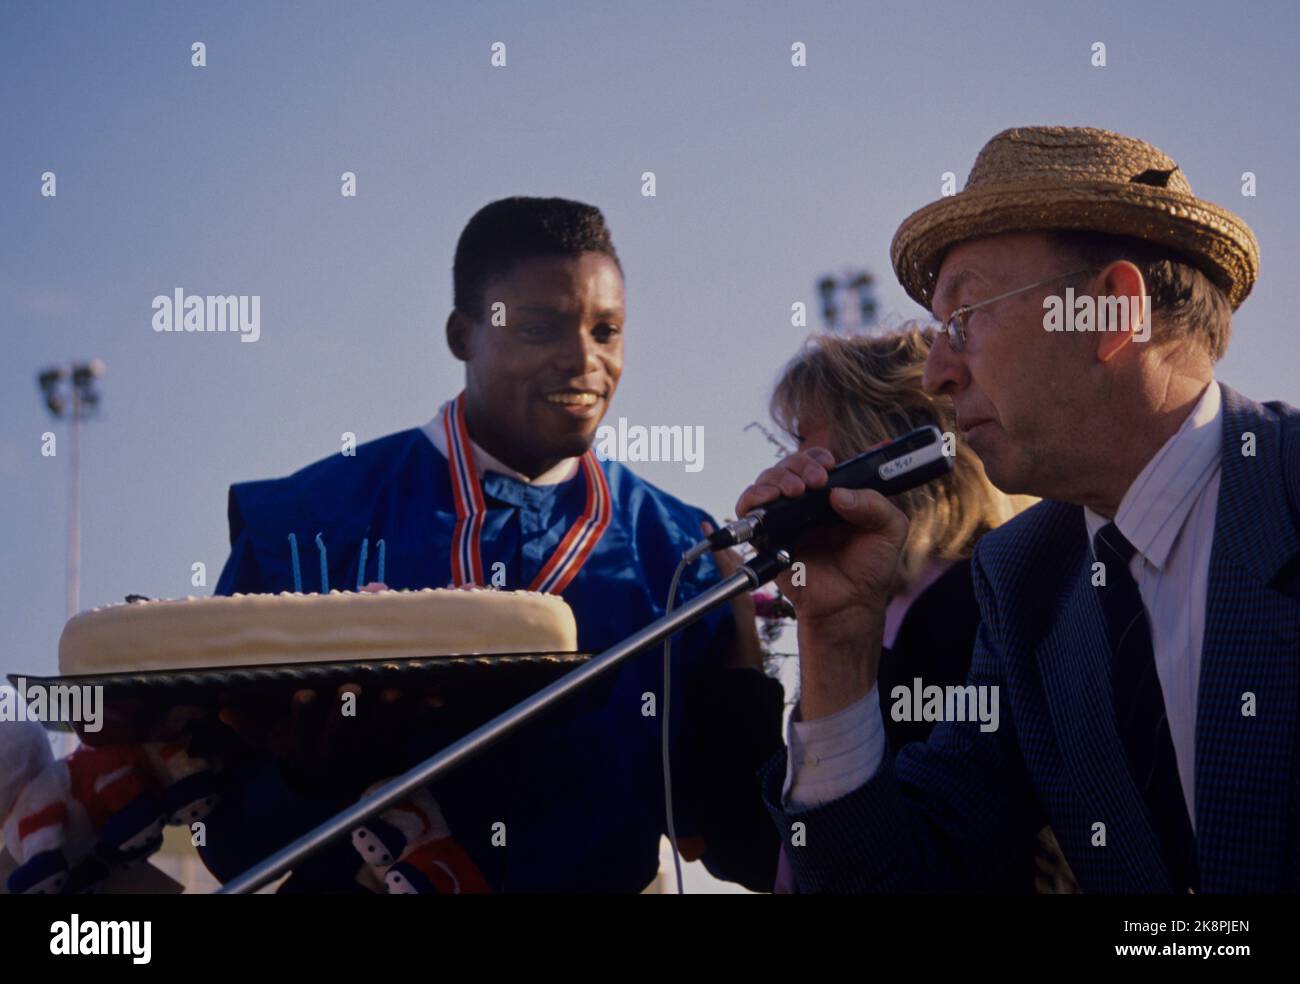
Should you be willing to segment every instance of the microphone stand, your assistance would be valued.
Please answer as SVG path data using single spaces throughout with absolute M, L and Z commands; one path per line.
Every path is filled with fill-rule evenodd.
M 728 577 L 486 723 L 408 771 L 384 784 L 350 807 L 306 833 L 276 853 L 218 889 L 218 894 L 244 894 L 252 892 L 283 874 L 340 835 L 345 835 L 364 821 L 401 800 L 488 748 L 616 665 L 689 626 L 711 610 L 744 591 L 754 589 L 776 577 L 793 563 L 788 551 L 782 549 L 758 555 Z

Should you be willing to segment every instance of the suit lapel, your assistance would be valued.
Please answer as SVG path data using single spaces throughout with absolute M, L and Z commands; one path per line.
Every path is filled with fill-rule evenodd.
M 1146 816 L 1140 794 L 1130 777 L 1114 718 L 1109 649 L 1102 610 L 1091 582 L 1091 552 L 1085 549 L 1085 557 L 1049 631 L 1038 649 L 1038 661 L 1049 709 L 1061 753 L 1069 769 L 1078 797 L 1090 812 L 1087 824 L 1105 823 L 1106 846 L 1093 849 L 1121 860 L 1113 880 L 1096 887 L 1105 892 L 1170 891 L 1170 881 L 1164 868 L 1159 842 Z
M 1196 799 L 1198 847 L 1204 891 L 1283 891 L 1289 801 L 1296 769 L 1296 706 L 1300 683 L 1300 603 L 1269 584 L 1300 550 L 1284 491 L 1279 423 L 1261 408 L 1224 386 L 1224 432 L 1221 482 L 1210 568 L 1196 729 Z M 1243 434 L 1254 434 L 1255 455 L 1243 455 Z

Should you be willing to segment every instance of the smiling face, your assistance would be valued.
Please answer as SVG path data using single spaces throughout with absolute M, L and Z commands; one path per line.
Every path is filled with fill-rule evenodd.
M 966 347 L 954 353 L 944 336 L 937 339 L 927 360 L 923 384 L 928 392 L 949 394 L 956 410 L 960 429 L 983 463 L 990 480 L 1004 491 L 1065 499 L 1070 491 L 1060 485 L 1078 472 L 1079 452 L 1087 450 L 1090 418 L 1097 412 L 1096 338 L 1086 333 L 1045 331 L 1043 298 L 1063 292 L 1069 281 L 1061 280 L 976 309 L 966 324 Z M 1069 258 L 1060 254 L 1044 234 L 1009 234 L 961 243 L 948 252 L 940 269 L 932 313 L 942 322 L 960 305 L 975 303 L 1072 270 Z
M 448 342 L 454 354 L 467 363 L 467 422 L 473 440 L 498 459 L 526 475 L 536 476 L 562 460 L 586 452 L 615 392 L 622 371 L 625 310 L 624 281 L 616 263 L 604 253 L 587 252 L 575 257 L 538 256 L 515 263 L 505 274 L 491 278 L 483 288 L 479 321 L 455 310 L 447 322 Z M 493 304 L 505 304 L 505 325 L 493 325 Z

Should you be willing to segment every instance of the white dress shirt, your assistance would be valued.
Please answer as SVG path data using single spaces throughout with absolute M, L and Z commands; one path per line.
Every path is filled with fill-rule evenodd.
M 1122 499 L 1113 522 L 1137 550 L 1129 564 L 1148 615 L 1155 658 L 1188 814 L 1195 826 L 1195 724 L 1210 562 L 1221 473 L 1222 397 L 1218 383 L 1211 382 L 1179 429 L 1146 464 Z M 805 723 L 793 714 L 786 733 L 789 752 L 784 797 L 787 806 L 805 809 L 836 799 L 861 786 L 875 774 L 884 756 L 885 739 L 876 687 L 862 699 L 834 715 Z M 1089 541 L 1108 519 L 1085 508 L 1085 520 Z
M 471 440 L 470 444 L 474 460 L 480 475 L 488 471 L 500 473 L 524 483 L 541 486 L 554 485 L 568 480 L 577 473 L 580 460 L 576 457 L 564 459 L 542 474 L 531 479 L 501 462 Z M 421 429 L 444 458 L 450 459 L 443 423 L 443 416 L 441 411 Z

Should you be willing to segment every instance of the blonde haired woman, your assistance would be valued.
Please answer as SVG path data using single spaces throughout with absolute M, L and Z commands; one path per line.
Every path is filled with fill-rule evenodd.
M 921 387 L 921 378 L 930 343 L 922 328 L 912 326 L 881 336 L 815 335 L 784 370 L 771 397 L 771 415 L 803 447 L 822 446 L 842 461 L 888 439 L 929 423 L 939 427 L 955 452 L 954 468 L 947 476 L 896 497 L 895 503 L 910 518 L 909 536 L 903 552 L 894 599 L 887 614 L 886 645 L 892 645 L 911 603 L 947 573 L 958 569 L 952 580 L 970 581 L 961 561 L 969 560 L 979 536 L 1010 518 L 1019 509 L 987 480 L 981 462 L 968 445 L 957 439 L 955 415 L 947 398 L 929 396 Z
M 888 610 L 878 680 L 884 727 L 891 753 L 913 741 L 926 741 L 935 722 L 896 720 L 891 711 L 896 686 L 911 692 L 917 678 L 921 687 L 964 684 L 980 620 L 968 562 L 980 537 L 1034 501 L 1006 496 L 990 483 L 976 454 L 958 438 L 954 412 L 947 398 L 930 396 L 922 390 L 921 379 L 932 336 L 915 325 L 880 336 L 815 335 L 784 369 L 771 396 L 771 417 L 804 448 L 820 445 L 841 461 L 918 427 L 933 424 L 953 443 L 954 468 L 947 476 L 894 498 L 911 523 Z M 1006 873 L 1006 890 L 1068 891 L 1071 879 L 1048 831 L 1035 866 L 1027 856 L 1023 867 Z M 789 886 L 783 857 L 776 890 Z

